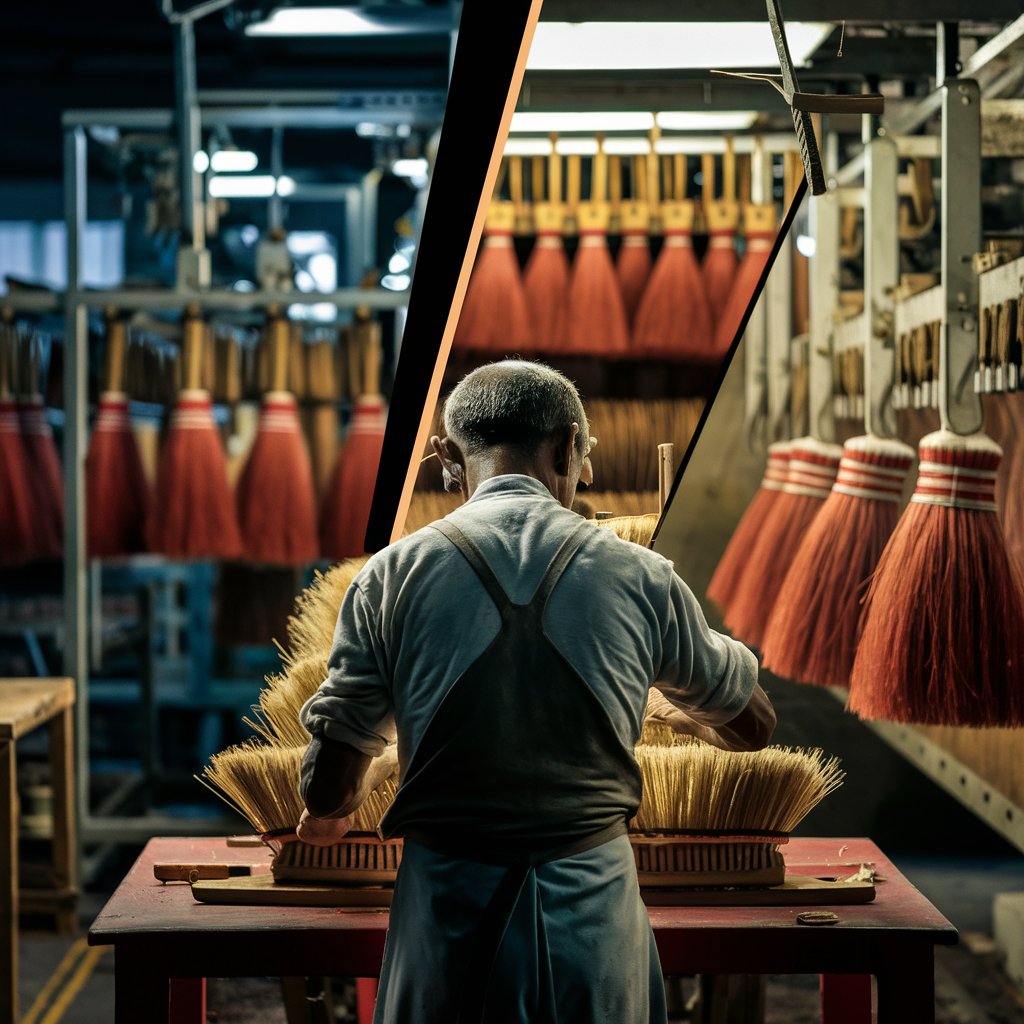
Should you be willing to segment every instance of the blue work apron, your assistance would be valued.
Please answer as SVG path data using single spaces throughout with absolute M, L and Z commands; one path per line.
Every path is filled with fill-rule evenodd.
M 432 524 L 456 546 L 475 571 L 501 614 L 501 630 L 485 652 L 459 677 L 434 714 L 408 766 L 396 799 L 381 823 L 381 835 L 407 837 L 395 894 L 374 1024 L 660 1024 L 665 1020 L 664 992 L 653 937 L 640 894 L 625 825 L 640 800 L 640 772 L 597 697 L 544 633 L 543 610 L 560 577 L 593 528 L 584 522 L 560 545 L 529 604 L 512 604 L 476 546 L 449 521 Z

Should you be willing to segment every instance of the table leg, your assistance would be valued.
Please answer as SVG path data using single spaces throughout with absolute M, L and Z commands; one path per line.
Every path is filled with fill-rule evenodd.
M 356 978 L 355 982 L 356 988 L 356 1008 L 358 1024 L 372 1024 L 375 1008 L 375 1004 L 378 988 L 378 980 L 374 978 Z
M 912 1020 L 915 1024 L 935 1024 L 934 949 L 930 946 L 924 949 L 908 949 L 900 951 L 898 957 L 894 956 L 877 975 L 878 1011 L 877 1024 L 906 1024 Z
M 176 978 L 170 980 L 169 1004 L 169 1024 L 206 1024 L 207 1010 L 207 991 L 205 978 Z
M 0 1024 L 16 1024 L 18 1017 L 18 809 L 16 779 L 15 746 L 14 741 L 0 741 Z
M 53 830 L 52 853 L 54 884 L 57 889 L 75 889 L 77 885 L 77 854 L 74 785 L 73 709 L 69 707 L 51 720 L 48 727 L 49 757 L 53 795 Z M 56 914 L 58 931 L 63 934 L 74 929 L 75 923 L 74 906 L 58 909 Z
M 170 979 L 165 975 L 155 972 L 152 965 L 143 958 L 134 956 L 119 945 L 115 951 L 115 1024 L 139 1024 L 143 1022 L 155 1024 L 164 1024 L 169 1021 L 170 995 Z
M 821 1016 L 822 1024 L 872 1024 L 872 991 L 870 975 L 854 975 L 822 974 L 820 978 L 821 1004 Z

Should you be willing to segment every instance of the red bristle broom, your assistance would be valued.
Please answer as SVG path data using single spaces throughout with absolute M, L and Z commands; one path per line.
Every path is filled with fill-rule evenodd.
M 861 359 L 854 358 L 855 377 L 851 393 L 863 393 L 865 435 L 847 440 L 835 485 L 806 534 L 781 587 L 767 627 L 763 647 L 763 663 L 775 673 L 803 682 L 834 686 L 848 686 L 860 633 L 861 605 L 870 578 L 899 519 L 905 483 L 914 459 L 914 449 L 894 437 L 895 417 L 890 402 L 894 387 L 895 361 L 892 340 L 875 329 L 887 313 L 892 317 L 892 293 L 898 281 L 896 158 L 894 143 L 881 139 L 868 144 L 866 179 L 874 197 L 866 213 L 865 304 L 861 334 L 864 344 Z M 821 303 L 832 300 L 832 267 L 816 263 L 815 324 L 821 324 Z M 835 226 L 835 205 L 829 213 L 815 205 L 816 235 Z M 812 342 L 810 358 L 816 365 L 827 359 Z M 888 211 L 876 209 L 880 200 L 888 202 Z M 857 356 L 856 348 L 842 354 Z
M 631 181 L 632 198 L 620 204 L 620 222 L 621 242 L 616 261 L 616 270 L 628 320 L 632 324 L 651 273 L 652 265 L 649 240 L 650 226 L 650 208 L 646 198 L 647 179 L 644 156 L 638 156 L 633 159 Z
M 197 309 L 191 306 L 185 315 L 183 330 L 183 389 L 180 393 L 159 458 L 154 499 L 151 506 L 149 537 L 150 548 L 171 558 L 186 559 L 232 559 L 242 556 L 243 546 L 221 438 L 214 421 L 210 393 L 199 386 L 202 380 L 206 329 Z
M 386 415 L 383 396 L 379 393 L 380 325 L 376 321 L 356 322 L 351 332 L 349 342 L 362 366 L 362 392 L 356 403 L 351 423 L 321 508 L 320 519 L 321 554 L 334 560 L 360 556 L 365 553 L 365 537 L 383 443 Z
M 776 210 L 774 204 L 749 204 L 743 207 L 742 216 L 744 235 L 744 253 L 734 277 L 732 286 L 722 312 L 717 321 L 713 337 L 713 351 L 717 356 L 725 355 L 733 341 L 753 292 L 768 260 L 776 235 Z
M 268 310 L 268 333 L 271 388 L 263 397 L 258 432 L 238 481 L 236 499 L 245 555 L 249 560 L 267 565 L 298 565 L 314 560 L 318 554 L 316 501 L 311 459 L 299 419 L 295 395 L 288 391 L 291 340 L 289 323 L 277 309 Z
M 787 477 L 791 442 L 775 442 L 768 446 L 766 469 L 758 490 L 736 527 L 708 585 L 707 595 L 723 612 L 727 613 L 737 586 L 746 569 L 750 553 L 761 533 L 766 516 L 780 493 Z
M 746 566 L 735 587 L 724 621 L 735 636 L 758 648 L 763 646 L 766 626 L 780 588 L 801 541 L 827 498 L 836 477 L 842 452 L 839 446 L 810 437 L 792 441 L 786 481 L 765 515 L 760 533 L 750 552 Z
M 737 276 L 739 264 L 735 246 L 739 219 L 739 206 L 736 200 L 735 159 L 731 136 L 727 140 L 727 148 L 723 160 L 723 194 L 721 199 L 714 199 L 714 155 L 705 155 L 702 159 L 705 195 L 704 210 L 709 235 L 708 248 L 701 267 L 706 293 L 716 329 L 725 314 L 731 291 Z
M 31 561 L 34 555 L 36 533 L 34 520 L 36 513 L 25 450 L 18 418 L 17 406 L 10 389 L 10 361 L 13 330 L 6 316 L 0 324 L 0 567 L 13 567 Z
M 30 483 L 34 496 L 36 537 L 34 547 L 34 557 L 43 560 L 58 560 L 63 553 L 64 512 L 63 475 L 61 461 L 47 417 L 42 393 L 38 381 L 38 365 L 37 338 L 27 336 L 20 354 L 21 382 L 18 414 Z
M 685 199 L 686 184 L 685 157 L 681 156 L 675 163 L 675 199 L 661 204 L 660 211 L 664 241 L 638 308 L 633 329 L 633 345 L 638 355 L 657 358 L 706 361 L 712 357 L 713 325 L 712 316 L 699 266 L 693 251 L 692 238 L 695 217 L 694 202 Z
M 566 310 L 564 354 L 576 355 L 620 356 L 627 354 L 630 347 L 629 331 L 625 307 L 608 246 L 607 237 L 612 211 L 607 200 L 607 160 L 599 139 L 597 154 L 593 157 L 590 202 L 580 202 L 576 209 L 576 222 L 579 235 L 579 244 L 571 270 Z M 574 190 L 574 178 L 579 172 L 579 159 L 569 159 L 570 198 Z
M 124 556 L 145 550 L 145 529 L 149 492 L 138 446 L 128 415 L 128 397 L 123 388 L 128 329 L 123 319 L 111 313 L 107 322 L 105 381 L 85 463 L 87 551 L 90 558 L 106 558 Z
M 460 351 L 500 354 L 517 353 L 529 349 L 533 333 L 520 269 L 516 255 L 513 238 L 516 215 L 515 203 L 498 200 L 497 187 L 486 217 L 482 244 L 470 279 L 457 326 L 453 344 Z
M 570 270 L 563 242 L 563 234 L 565 217 L 561 192 L 561 159 L 553 145 L 548 162 L 548 199 L 546 203 L 535 197 L 533 211 L 536 240 L 523 274 L 523 286 L 532 326 L 532 343 L 529 350 L 536 352 L 557 352 L 564 348 L 565 319 Z

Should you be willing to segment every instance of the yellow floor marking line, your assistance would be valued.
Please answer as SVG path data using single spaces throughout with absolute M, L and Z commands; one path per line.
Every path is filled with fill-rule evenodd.
M 28 1012 L 22 1019 L 21 1024 L 38 1024 L 39 1018 L 52 998 L 78 961 L 88 948 L 87 939 L 83 937 L 75 941 L 70 947 L 52 975 L 37 996 Z
M 109 947 L 92 947 L 86 952 L 74 973 L 68 981 L 64 989 L 39 1024 L 58 1024 L 71 1004 L 85 985 L 95 969 L 100 959 L 109 951 Z

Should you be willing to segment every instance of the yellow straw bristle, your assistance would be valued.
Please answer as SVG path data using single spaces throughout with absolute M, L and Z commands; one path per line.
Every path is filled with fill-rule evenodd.
M 652 746 L 675 746 L 684 745 L 701 742 L 692 736 L 678 733 L 669 725 L 665 722 L 651 718 L 645 720 L 639 745 Z
M 731 752 L 698 742 L 676 746 L 638 745 L 636 754 L 643 778 L 643 797 L 632 827 L 642 831 L 673 829 L 704 831 L 759 831 L 789 833 L 827 795 L 840 785 L 844 776 L 836 757 L 826 758 L 820 749 L 804 750 L 777 746 L 754 752 Z
M 254 718 L 244 718 L 245 722 L 251 726 L 269 743 L 280 746 L 303 746 L 309 743 L 309 736 L 299 719 L 300 708 L 314 693 L 327 676 L 327 648 L 323 653 L 294 661 L 287 660 L 284 672 L 267 678 L 267 687 L 261 691 L 257 705 L 253 706 Z
M 659 515 L 652 513 L 635 516 L 623 516 L 601 520 L 597 520 L 599 525 L 612 529 L 622 539 L 646 547 L 650 545 L 659 519 Z
M 317 572 L 313 582 L 296 600 L 296 614 L 290 617 L 288 624 L 289 661 L 296 661 L 315 655 L 323 655 L 330 650 L 342 600 L 353 579 L 368 561 L 366 557 L 344 561 L 334 566 L 326 573 Z

